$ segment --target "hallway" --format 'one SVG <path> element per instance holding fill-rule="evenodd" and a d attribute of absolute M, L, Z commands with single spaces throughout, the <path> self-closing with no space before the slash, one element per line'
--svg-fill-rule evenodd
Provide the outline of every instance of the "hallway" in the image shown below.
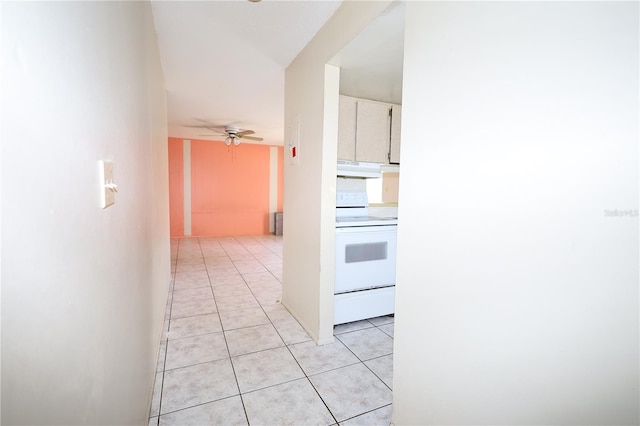
<path fill-rule="evenodd" d="M 235 237 L 175 239 L 171 241 L 173 283 L 170 289 L 165 318 L 165 330 L 160 349 L 149 425 L 250 424 L 255 425 L 304 424 L 331 425 L 388 425 L 391 421 L 393 317 L 382 317 L 334 327 L 335 342 L 329 345 L 317 346 L 295 319 L 280 303 L 282 291 L 282 237 L 268 235 Z"/>

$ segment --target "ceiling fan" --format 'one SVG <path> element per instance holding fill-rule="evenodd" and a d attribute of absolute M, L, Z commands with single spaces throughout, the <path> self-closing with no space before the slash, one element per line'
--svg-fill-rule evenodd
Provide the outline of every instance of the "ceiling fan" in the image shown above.
<path fill-rule="evenodd" d="M 250 136 L 256 132 L 249 130 L 242 129 L 232 126 L 218 127 L 207 125 L 200 126 L 188 126 L 191 127 L 204 128 L 210 130 L 216 134 L 210 135 L 199 135 L 202 136 L 223 136 L 225 137 L 224 141 L 227 146 L 231 145 L 232 143 L 236 146 L 240 144 L 242 138 L 243 139 L 257 141 L 261 141 L 264 139 L 260 137 Z"/>

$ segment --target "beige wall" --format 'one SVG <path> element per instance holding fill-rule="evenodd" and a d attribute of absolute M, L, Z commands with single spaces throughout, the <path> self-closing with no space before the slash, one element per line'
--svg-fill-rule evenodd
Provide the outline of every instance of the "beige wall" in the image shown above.
<path fill-rule="evenodd" d="M 2 320 L 2 422 L 8 424 L 146 424 L 170 276 L 166 114 L 165 92 L 149 2 L 2 2 Z M 118 189 L 115 205 L 103 210 L 99 205 L 98 160 L 112 160 Z"/>
<path fill-rule="evenodd" d="M 407 2 L 400 190 L 394 366 L 394 424 L 638 424 L 638 336 L 638 186 L 639 2 Z M 617 208 L 623 216 L 611 215 Z"/>
<path fill-rule="evenodd" d="M 363 28 L 388 6 L 388 1 L 373 2 L 345 2 L 285 71 L 285 100 L 284 211 L 286 215 L 283 234 L 283 303 L 319 344 L 333 341 L 333 315 L 335 196 L 337 149 L 337 121 L 339 77 L 336 67 L 326 65 L 332 57 L 350 41 Z M 299 121 L 299 157 L 297 163 L 290 160 L 288 147 L 298 131 Z"/>

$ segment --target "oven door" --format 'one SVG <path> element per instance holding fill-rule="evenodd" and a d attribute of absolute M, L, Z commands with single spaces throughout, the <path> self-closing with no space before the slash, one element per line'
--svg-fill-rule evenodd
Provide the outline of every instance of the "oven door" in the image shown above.
<path fill-rule="evenodd" d="M 336 228 L 336 237 L 335 290 L 336 294 L 365 289 L 394 285 L 396 277 L 396 244 L 397 226 L 392 224 L 387 226 L 369 226 Z"/>

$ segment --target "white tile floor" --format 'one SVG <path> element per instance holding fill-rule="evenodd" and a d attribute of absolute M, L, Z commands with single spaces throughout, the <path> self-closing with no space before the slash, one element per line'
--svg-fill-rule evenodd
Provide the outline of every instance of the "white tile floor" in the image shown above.
<path fill-rule="evenodd" d="M 165 319 L 165 335 L 161 344 L 149 425 L 389 425 L 391 421 L 393 317 L 382 317 L 334 327 L 335 343 L 318 347 L 295 319 L 280 303 L 282 291 L 282 237 L 265 235 L 249 237 L 197 238 L 171 240 L 174 282 L 171 286 Z"/>

